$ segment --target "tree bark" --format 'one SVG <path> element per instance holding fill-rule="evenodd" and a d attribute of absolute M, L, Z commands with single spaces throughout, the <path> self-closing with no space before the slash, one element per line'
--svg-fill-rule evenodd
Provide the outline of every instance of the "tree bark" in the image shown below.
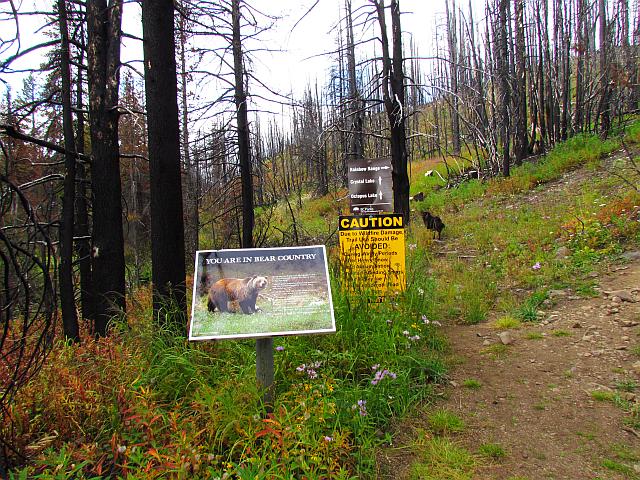
<path fill-rule="evenodd" d="M 237 113 L 238 153 L 239 157 L 242 191 L 242 235 L 241 242 L 242 248 L 253 248 L 254 211 L 253 184 L 251 156 L 247 110 L 247 99 L 244 84 L 244 72 L 240 25 L 241 14 L 240 9 L 240 0 L 232 0 L 232 46 L 234 62 L 235 90 L 235 102 Z"/>
<path fill-rule="evenodd" d="M 500 121 L 503 153 L 502 166 L 502 175 L 507 178 L 510 174 L 510 129 L 509 106 L 511 101 L 509 80 L 508 76 L 509 68 L 509 54 L 507 37 L 508 19 L 507 12 L 508 0 L 499 0 L 497 26 L 497 38 L 498 42 L 496 59 L 497 63 L 497 70 L 500 87 Z"/>
<path fill-rule="evenodd" d="M 73 274 L 73 246 L 76 161 L 71 102 L 71 81 L 67 19 L 66 0 L 58 0 L 58 16 L 61 42 L 60 63 L 62 86 L 61 94 L 63 111 L 63 130 L 65 149 L 65 167 L 64 188 L 60 229 L 60 266 L 59 273 L 61 306 L 64 336 L 68 340 L 79 343 L 80 339 L 74 295 Z"/>
<path fill-rule="evenodd" d="M 400 11 L 398 0 L 391 0 L 392 40 L 393 58 L 390 54 L 385 15 L 385 0 L 373 0 L 377 10 L 377 15 L 381 33 L 382 55 L 383 68 L 382 73 L 382 81 L 383 99 L 391 133 L 390 141 L 391 145 L 393 193 L 394 199 L 394 212 L 402 214 L 406 225 L 410 223 L 409 194 L 409 182 L 407 169 L 408 159 L 406 140 L 405 118 L 405 93 L 401 34 Z"/>
<path fill-rule="evenodd" d="M 86 169 L 83 162 L 77 162 L 77 181 L 75 234 L 78 238 L 76 245 L 80 274 L 80 294 L 83 319 L 95 322 L 95 294 L 93 287 L 91 265 L 91 252 L 89 212 Z M 76 86 L 77 127 L 76 136 L 76 148 L 79 155 L 83 155 L 85 151 L 85 128 L 82 71 L 80 68 L 77 73 Z M 80 58 L 79 63 L 83 64 L 84 46 L 80 50 Z"/>
<path fill-rule="evenodd" d="M 357 79 L 355 55 L 355 47 L 352 16 L 351 0 L 345 0 L 347 26 L 346 30 L 347 38 L 346 54 L 347 58 L 347 70 L 349 90 L 351 125 L 351 146 L 349 154 L 349 159 L 364 159 L 364 135 L 363 131 L 364 119 L 363 107 L 357 83 Z"/>
<path fill-rule="evenodd" d="M 94 286 L 96 295 L 95 332 L 97 336 L 106 336 L 110 319 L 115 315 L 125 310 L 125 269 L 118 134 L 118 114 L 117 110 L 119 91 L 120 50 L 122 3 L 118 0 L 110 0 L 109 4 L 104 0 L 87 0 L 89 106 L 92 162 L 91 171 L 93 198 L 93 230 L 92 267 Z"/>
<path fill-rule="evenodd" d="M 177 79 L 175 55 L 174 18 L 174 3 L 169 0 L 146 0 L 142 3 L 143 37 L 150 177 L 151 217 L 151 244 L 154 317 L 161 327 L 165 327 L 181 334 L 185 334 L 186 322 L 184 231 L 180 162 L 180 139 L 177 97 Z M 170 308 L 169 314 L 160 315 L 161 311 Z"/>
<path fill-rule="evenodd" d="M 456 5 L 454 0 L 452 5 L 453 15 L 449 10 L 449 0 L 445 1 L 447 24 L 447 35 L 449 54 L 450 83 L 452 100 L 451 105 L 452 144 L 454 155 L 460 155 L 461 150 L 460 133 L 459 103 L 458 88 L 458 72 L 459 68 L 458 61 L 457 38 L 456 15 Z"/>
<path fill-rule="evenodd" d="M 573 130 L 577 132 L 582 132 L 584 127 L 584 122 L 585 78 L 585 58 L 587 46 L 586 6 L 586 0 L 577 0 L 577 43 L 576 48 L 577 52 L 576 67 L 576 79 L 575 110 L 573 126 Z"/>
<path fill-rule="evenodd" d="M 527 120 L 526 77 L 526 57 L 524 26 L 524 0 L 514 0 L 515 26 L 515 60 L 516 64 L 514 96 L 515 112 L 515 161 L 519 166 L 528 153 Z"/>
<path fill-rule="evenodd" d="M 600 43 L 599 62 L 600 60 L 601 95 L 598 108 L 599 126 L 599 133 L 602 138 L 607 138 L 611 126 L 610 113 L 610 66 L 608 60 L 608 52 L 609 48 L 608 44 L 607 9 L 607 4 L 606 0 L 598 0 L 599 18 L 599 29 Z"/>

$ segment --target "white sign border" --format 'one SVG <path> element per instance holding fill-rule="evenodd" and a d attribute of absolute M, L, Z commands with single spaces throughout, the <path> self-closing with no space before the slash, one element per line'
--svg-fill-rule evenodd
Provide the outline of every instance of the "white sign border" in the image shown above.
<path fill-rule="evenodd" d="M 336 333 L 336 328 L 335 315 L 334 310 L 328 265 L 328 259 L 325 245 L 310 245 L 306 246 L 282 247 L 257 248 L 243 249 L 201 250 L 197 250 L 195 253 L 191 315 L 189 323 L 189 330 L 188 341 L 194 341 L 213 340 L 263 338 L 271 338 L 281 336 L 287 336 Z M 277 250 L 282 251 L 308 249 L 311 248 L 318 248 L 322 249 L 324 260 L 326 286 L 329 299 L 329 306 L 332 326 L 330 329 L 308 330 L 300 330 L 276 332 L 249 334 L 220 335 L 202 336 L 192 336 L 192 326 L 195 313 L 197 284 L 200 278 L 198 268 L 198 261 L 201 254 L 206 254 L 220 252 L 265 252 Z"/>

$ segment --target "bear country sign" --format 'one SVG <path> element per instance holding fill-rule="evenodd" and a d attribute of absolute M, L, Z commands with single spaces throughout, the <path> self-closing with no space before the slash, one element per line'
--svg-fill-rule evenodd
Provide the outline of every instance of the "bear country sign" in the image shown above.
<path fill-rule="evenodd" d="M 189 332 L 189 340 L 199 340 L 260 337 L 335 332 L 335 322 L 330 288 L 326 253 L 324 246 L 305 247 L 196 251 L 191 322 Z"/>

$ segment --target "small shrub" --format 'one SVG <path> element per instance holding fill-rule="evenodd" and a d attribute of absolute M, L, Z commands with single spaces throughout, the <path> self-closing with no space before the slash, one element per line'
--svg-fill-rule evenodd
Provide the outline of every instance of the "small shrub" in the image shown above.
<path fill-rule="evenodd" d="M 608 459 L 606 459 L 602 462 L 602 466 L 607 469 L 624 475 L 629 478 L 638 478 L 633 468 L 627 465 Z"/>
<path fill-rule="evenodd" d="M 480 353 L 490 355 L 494 358 L 501 358 L 507 355 L 509 351 L 509 346 L 501 343 L 495 344 L 482 349 Z"/>

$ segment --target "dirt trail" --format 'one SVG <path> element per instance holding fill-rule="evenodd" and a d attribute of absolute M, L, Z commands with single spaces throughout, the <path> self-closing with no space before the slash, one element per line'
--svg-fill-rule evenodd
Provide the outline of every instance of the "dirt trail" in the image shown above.
<path fill-rule="evenodd" d="M 481 460 L 472 479 L 523 480 L 640 479 L 640 433 L 624 422 L 631 417 L 611 401 L 596 400 L 591 393 L 617 394 L 637 409 L 640 399 L 640 372 L 640 251 L 625 254 L 626 260 L 611 266 L 607 273 L 593 274 L 599 296 L 591 298 L 580 297 L 568 289 L 551 292 L 551 299 L 544 308 L 542 323 L 524 324 L 521 328 L 509 331 L 512 342 L 504 346 L 492 321 L 476 325 L 455 325 L 445 327 L 453 359 L 448 383 L 442 393 L 443 399 L 425 408 L 426 414 L 394 428 L 394 446 L 379 457 L 384 478 L 409 478 L 412 463 L 417 460 L 411 445 L 418 429 L 429 430 L 427 413 L 443 408 L 460 416 L 466 424 L 464 431 L 450 437 L 474 454 L 482 444 L 497 443 L 506 451 L 505 457 L 495 461 Z M 543 204 L 557 201 L 558 195 L 568 195 L 589 180 L 594 173 L 586 169 L 578 169 L 545 186 L 544 190 L 533 191 L 519 198 L 505 198 L 503 208 L 510 209 L 519 204 Z M 625 464 L 628 470 L 622 474 L 602 465 L 607 460 Z M 620 458 L 620 452 L 633 453 L 632 457 Z M 620 291 L 618 296 L 607 293 Z M 604 162 L 613 162 L 614 156 Z"/>
<path fill-rule="evenodd" d="M 610 402 L 594 400 L 590 393 L 597 390 L 613 392 L 621 382 L 639 380 L 638 359 L 631 350 L 640 343 L 640 260 L 635 260 L 600 279 L 601 296 L 582 300 L 569 291 L 553 292 L 555 304 L 547 312 L 545 323 L 510 331 L 514 343 L 506 346 L 506 352 L 496 353 L 491 345 L 501 344 L 494 327 L 488 324 L 472 326 L 453 326 L 446 329 L 453 351 L 462 363 L 452 370 L 446 401 L 438 406 L 458 413 L 467 422 L 467 429 L 456 438 L 473 452 L 483 443 L 499 443 L 509 452 L 504 459 L 481 468 L 474 478 L 505 479 L 511 477 L 538 479 L 548 478 L 569 479 L 617 478 L 601 466 L 604 459 L 616 459 L 611 448 L 620 444 L 635 448 L 640 446 L 638 433 L 624 425 L 625 413 Z M 635 303 L 622 301 L 604 293 L 619 290 L 632 294 Z M 464 388 L 463 382 L 469 379 L 478 380 L 482 386 L 477 389 Z M 632 401 L 637 401 L 633 393 L 620 393 Z"/>

